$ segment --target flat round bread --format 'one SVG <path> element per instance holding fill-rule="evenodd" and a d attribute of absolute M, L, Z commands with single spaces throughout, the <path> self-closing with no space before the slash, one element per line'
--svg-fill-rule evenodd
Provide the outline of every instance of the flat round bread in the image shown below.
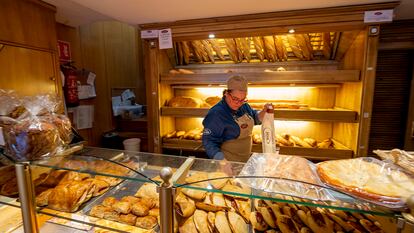
<path fill-rule="evenodd" d="M 322 181 L 332 186 L 336 187 L 356 196 L 379 202 L 387 203 L 397 203 L 410 196 L 414 191 L 414 179 L 398 169 L 383 162 L 372 158 L 359 158 L 357 159 L 353 159 L 329 161 L 322 162 L 317 165 L 317 171 Z"/>

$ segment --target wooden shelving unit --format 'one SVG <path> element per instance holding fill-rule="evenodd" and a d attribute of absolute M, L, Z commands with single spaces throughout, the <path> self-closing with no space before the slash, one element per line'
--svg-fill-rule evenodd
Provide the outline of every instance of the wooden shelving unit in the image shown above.
<path fill-rule="evenodd" d="M 337 148 L 333 149 L 312 148 L 294 147 L 280 147 L 279 153 L 287 155 L 300 155 L 313 160 L 343 159 L 349 158 L 354 155 L 353 151 L 340 144 L 339 142 L 335 141 Z M 204 151 L 201 141 L 181 139 L 163 139 L 162 147 L 166 149 L 171 149 L 191 151 Z M 253 152 L 261 153 L 262 149 L 262 144 L 253 144 L 252 151 Z"/>
<path fill-rule="evenodd" d="M 173 97 L 187 96 L 203 100 L 209 97 L 221 96 L 221 92 L 210 92 L 212 88 L 221 91 L 231 75 L 244 75 L 249 82 L 249 98 L 259 100 L 293 100 L 310 107 L 306 109 L 275 109 L 275 119 L 283 121 L 276 133 L 287 133 L 301 138 L 310 137 L 319 141 L 333 137 L 341 147 L 334 149 L 326 149 L 291 147 L 281 148 L 281 153 L 299 155 L 314 159 L 350 158 L 367 154 L 370 121 L 371 116 L 378 42 L 378 35 L 371 33 L 373 29 L 379 30 L 379 25 L 368 25 L 363 22 L 364 11 L 382 9 L 391 9 L 399 4 L 394 2 L 380 4 L 369 4 L 357 6 L 320 9 L 312 11 L 279 12 L 215 18 L 140 25 L 143 30 L 172 28 L 174 49 L 160 50 L 157 45 L 157 40 L 143 39 L 143 50 L 146 55 L 144 65 L 147 89 L 150 148 L 155 152 L 160 152 L 164 149 L 172 149 L 201 150 L 201 142 L 186 140 L 171 140 L 163 141 L 162 136 L 174 131 L 186 131 L 202 127 L 201 120 L 209 110 L 205 108 L 177 108 L 165 107 Z M 282 40 L 286 50 L 283 55 L 272 49 L 262 50 L 256 40 L 261 40 L 267 47 L 283 48 L 277 39 Z M 286 87 L 307 87 L 298 91 L 296 96 L 277 92 Z M 217 50 L 213 53 L 209 46 L 216 42 L 223 48 L 231 48 L 234 41 L 236 50 L 228 49 Z M 250 86 L 257 90 L 271 88 L 275 89 L 255 95 L 251 92 Z M 295 27 L 295 34 L 287 34 L 288 25 Z M 193 74 L 185 74 L 178 69 L 192 70 Z M 201 57 L 203 50 L 213 56 Z M 215 32 L 215 40 L 208 37 L 211 32 Z M 253 151 L 260 149 L 260 145 L 254 145 Z M 317 37 L 321 43 L 317 44 L 312 38 Z M 225 55 L 224 59 L 219 56 L 221 52 Z M 247 47 L 242 44 L 247 40 Z M 263 52 L 264 59 L 259 56 Z M 300 92 L 309 87 L 305 92 Z"/>
<path fill-rule="evenodd" d="M 295 120 L 318 121 L 341 122 L 356 122 L 358 119 L 358 112 L 344 109 L 326 109 L 311 108 L 307 109 L 275 109 L 275 119 L 282 120 Z M 208 108 L 185 108 L 165 107 L 161 107 L 161 116 L 188 117 L 203 117 L 208 113 Z"/>
<path fill-rule="evenodd" d="M 258 85 L 289 84 L 292 83 L 312 83 L 316 84 L 323 83 L 332 83 L 355 82 L 360 81 L 360 70 L 318 70 L 316 71 L 297 71 L 265 72 L 247 72 L 242 74 L 249 80 L 249 84 Z M 236 73 L 208 73 L 204 74 L 162 74 L 160 81 L 167 84 L 195 84 L 193 83 L 202 84 L 225 84 L 227 79 Z"/>

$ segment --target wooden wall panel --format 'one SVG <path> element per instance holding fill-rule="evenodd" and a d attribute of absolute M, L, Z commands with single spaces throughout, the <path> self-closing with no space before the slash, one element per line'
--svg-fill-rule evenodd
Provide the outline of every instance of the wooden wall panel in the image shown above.
<path fill-rule="evenodd" d="M 97 96 L 94 100 L 94 117 L 92 137 L 89 142 L 90 145 L 100 145 L 100 142 L 102 133 L 113 129 L 111 115 L 110 88 L 108 82 L 109 82 L 106 75 L 105 52 L 105 43 L 103 31 L 104 25 L 103 23 L 96 23 L 94 24 L 81 26 L 79 31 L 81 40 L 81 50 L 83 63 L 83 67 L 88 70 L 93 71 L 96 75 L 95 87 Z"/>

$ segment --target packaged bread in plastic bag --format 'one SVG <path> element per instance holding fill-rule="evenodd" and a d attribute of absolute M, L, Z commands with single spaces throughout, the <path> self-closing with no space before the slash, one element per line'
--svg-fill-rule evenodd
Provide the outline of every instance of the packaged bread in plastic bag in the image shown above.
<path fill-rule="evenodd" d="M 43 156 L 52 156 L 62 149 L 64 142 L 68 142 L 70 137 L 70 121 L 64 116 L 58 115 L 52 112 L 56 109 L 57 103 L 54 99 L 47 95 L 38 95 L 40 96 L 26 97 L 22 99 L 22 105 L 28 112 L 27 116 L 18 118 L 3 125 L 3 131 L 6 144 L 6 154 L 17 161 L 32 160 L 37 159 Z"/>

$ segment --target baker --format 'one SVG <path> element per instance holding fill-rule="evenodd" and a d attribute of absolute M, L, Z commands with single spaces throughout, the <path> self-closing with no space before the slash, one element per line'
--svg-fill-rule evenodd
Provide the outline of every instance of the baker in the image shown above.
<path fill-rule="evenodd" d="M 248 86 L 247 80 L 242 76 L 232 76 L 227 81 L 227 88 L 223 92 L 223 96 L 221 100 L 209 110 L 203 121 L 204 127 L 202 141 L 208 157 L 213 159 L 246 162 L 249 158 L 251 154 L 252 142 L 252 130 L 254 125 L 261 124 L 265 111 L 270 104 L 265 104 L 262 111 L 253 110 L 247 102 Z"/>

